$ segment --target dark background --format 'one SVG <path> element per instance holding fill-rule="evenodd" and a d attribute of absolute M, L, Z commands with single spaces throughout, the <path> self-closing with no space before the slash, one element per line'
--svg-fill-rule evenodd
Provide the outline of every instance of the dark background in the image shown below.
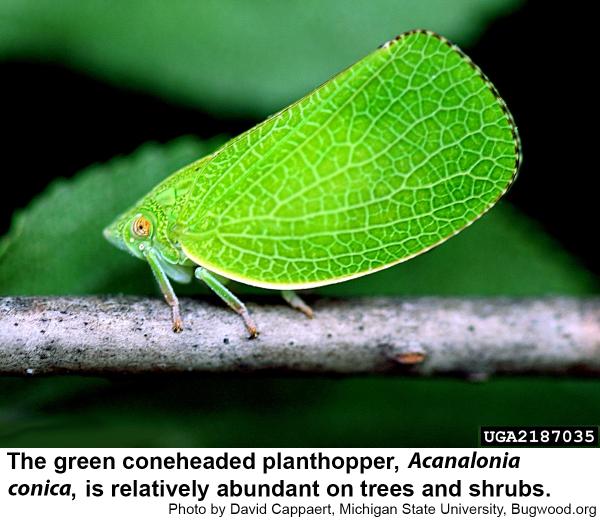
<path fill-rule="evenodd" d="M 472 384 L 462 379 L 352 378 L 196 376 L 154 377 L 92 378 L 68 377 L 41 379 L 0 378 L 0 444 L 28 446 L 217 446 L 224 445 L 261 446 L 399 446 L 477 445 L 479 425 L 510 424 L 514 425 L 599 423 L 598 384 L 593 379 L 497 377 L 484 384 Z M 542 225 L 569 252 L 594 273 L 600 276 L 600 255 L 596 244 L 597 168 L 591 158 L 596 131 L 588 130 L 596 88 L 591 77 L 597 61 L 586 41 L 588 33 L 582 29 L 587 3 L 529 2 L 515 12 L 493 20 L 474 46 L 464 49 L 492 79 L 515 116 L 524 146 L 524 163 L 518 180 L 506 198 Z M 19 61 L 0 62 L 0 111 L 5 132 L 2 145 L 3 185 L 0 195 L 0 233 L 7 231 L 13 211 L 25 205 L 57 176 L 69 177 L 92 163 L 103 162 L 119 154 L 128 154 L 147 140 L 163 142 L 188 133 L 206 138 L 222 133 L 234 135 L 254 124 L 256 120 L 221 117 L 103 82 L 60 65 Z"/>

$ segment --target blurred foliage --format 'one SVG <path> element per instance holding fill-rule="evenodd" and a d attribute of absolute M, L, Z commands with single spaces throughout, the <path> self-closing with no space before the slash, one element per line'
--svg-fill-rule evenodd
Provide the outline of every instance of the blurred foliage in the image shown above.
<path fill-rule="evenodd" d="M 223 139 L 201 142 L 187 137 L 167 145 L 147 144 L 129 157 L 115 159 L 107 164 L 90 167 L 71 180 L 57 181 L 15 218 L 11 232 L 2 241 L 0 248 L 0 294 L 93 294 L 112 293 L 157 294 L 150 270 L 143 262 L 111 246 L 102 236 L 102 229 L 172 171 L 212 151 Z M 408 262 L 375 274 L 322 289 L 318 293 L 330 295 L 416 295 L 431 294 L 440 295 L 497 294 L 524 295 L 550 293 L 584 294 L 596 289 L 595 280 L 527 219 L 506 203 L 501 203 L 468 229 L 432 251 Z M 176 287 L 179 293 L 197 293 L 202 286 L 194 284 Z"/>
<path fill-rule="evenodd" d="M 152 293 L 153 287 L 152 277 L 148 278 L 144 264 L 111 246 L 102 235 L 102 229 L 169 174 L 184 165 L 212 151 L 223 139 L 217 138 L 207 143 L 183 138 L 165 146 L 147 144 L 130 157 L 113 159 L 109 164 L 92 166 L 79 174 L 74 180 L 58 180 L 52 183 L 43 194 L 33 200 L 27 209 L 16 214 L 10 232 L 0 243 L 0 294 L 75 294 L 98 293 Z"/>
<path fill-rule="evenodd" d="M 99 378 L 63 377 L 31 380 L 4 378 L 0 385 L 0 446 L 117 447 L 204 447 L 378 447 L 477 446 L 479 425 L 571 425 L 596 423 L 600 417 L 600 388 L 594 380 L 530 378 L 496 378 L 482 385 L 449 379 L 383 378 L 372 377 L 336 379 L 324 378 L 197 376 L 179 376 L 171 378 L 149 376 L 144 378 L 103 379 Z"/>
<path fill-rule="evenodd" d="M 201 0 L 1 0 L 0 5 L 0 58 L 45 59 L 82 69 L 113 82 L 144 90 L 217 113 L 263 116 L 286 105 L 400 32 L 420 27 L 434 30 L 467 46 L 479 35 L 488 20 L 517 6 L 521 0 L 285 0 Z"/>

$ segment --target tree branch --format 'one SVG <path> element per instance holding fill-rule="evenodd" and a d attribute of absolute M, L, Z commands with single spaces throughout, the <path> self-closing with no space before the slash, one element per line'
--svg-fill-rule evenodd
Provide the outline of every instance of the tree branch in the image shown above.
<path fill-rule="evenodd" d="M 585 299 L 563 298 L 539 299 L 452 299 L 448 298 L 320 300 L 313 303 L 316 315 L 312 320 L 283 305 L 249 305 L 261 332 L 258 339 L 248 340 L 242 323 L 234 313 L 218 304 L 186 299 L 181 301 L 185 330 L 180 335 L 171 332 L 169 308 L 161 300 L 129 297 L 0 297 L 0 374 L 44 374 L 73 372 L 83 374 L 204 371 L 218 372 L 266 370 L 350 374 L 355 373 L 462 374 L 476 378 L 495 373 L 513 373 L 600 375 L 600 298 Z"/>

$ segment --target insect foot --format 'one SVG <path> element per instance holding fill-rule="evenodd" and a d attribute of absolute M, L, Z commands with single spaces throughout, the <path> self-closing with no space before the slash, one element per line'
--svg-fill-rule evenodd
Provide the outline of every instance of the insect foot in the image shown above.
<path fill-rule="evenodd" d="M 314 317 L 314 313 L 311 307 L 305 303 L 303 299 L 297 294 L 291 290 L 282 290 L 282 296 L 285 301 L 293 308 L 305 314 L 308 318 L 312 319 Z"/>
<path fill-rule="evenodd" d="M 181 318 L 177 318 L 173 320 L 172 327 L 172 331 L 175 333 L 181 333 L 183 330 L 183 323 Z"/>
<path fill-rule="evenodd" d="M 251 317 L 244 303 L 239 299 L 222 283 L 212 274 L 202 267 L 198 267 L 194 273 L 195 277 L 202 281 L 204 281 L 210 289 L 214 291 L 216 295 L 220 297 L 228 306 L 242 318 L 249 333 L 249 338 L 252 339 L 257 337 L 258 331 L 255 323 Z"/>
<path fill-rule="evenodd" d="M 239 311 L 239 313 L 243 320 L 247 330 L 249 334 L 249 339 L 257 338 L 259 333 L 256 324 L 248 312 L 245 308 Z"/>

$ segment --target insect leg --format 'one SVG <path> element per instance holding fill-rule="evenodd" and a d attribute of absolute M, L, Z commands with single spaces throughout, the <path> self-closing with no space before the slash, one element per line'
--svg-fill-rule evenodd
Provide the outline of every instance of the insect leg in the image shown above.
<path fill-rule="evenodd" d="M 172 313 L 172 328 L 173 332 L 178 333 L 183 330 L 183 324 L 180 312 L 178 299 L 165 272 L 155 255 L 151 250 L 145 250 L 145 256 L 149 264 L 167 303 L 171 307 Z"/>
<path fill-rule="evenodd" d="M 293 290 L 282 290 L 281 294 L 284 300 L 293 308 L 300 311 L 310 318 L 313 318 L 314 314 L 312 308 L 306 304 L 302 298 Z"/>
<path fill-rule="evenodd" d="M 258 333 L 257 328 L 245 305 L 211 273 L 202 267 L 198 267 L 194 273 L 195 277 L 202 281 L 204 281 L 207 285 L 213 291 L 232 309 L 241 316 L 250 335 L 250 339 L 256 337 Z"/>

